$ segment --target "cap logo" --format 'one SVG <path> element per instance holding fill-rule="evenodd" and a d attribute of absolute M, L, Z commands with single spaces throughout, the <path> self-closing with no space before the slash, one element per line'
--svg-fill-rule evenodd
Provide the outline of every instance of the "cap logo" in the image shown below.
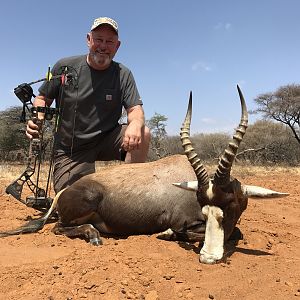
<path fill-rule="evenodd" d="M 117 22 L 112 19 L 108 17 L 101 17 L 96 19 L 95 18 L 93 25 L 92 24 L 91 30 L 92 30 L 103 24 L 107 24 L 111 26 L 117 33 L 118 31 L 118 26 Z"/>

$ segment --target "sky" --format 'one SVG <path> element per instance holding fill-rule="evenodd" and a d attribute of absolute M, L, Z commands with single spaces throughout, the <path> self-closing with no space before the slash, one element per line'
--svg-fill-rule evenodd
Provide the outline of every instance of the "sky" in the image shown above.
<path fill-rule="evenodd" d="M 0 110 L 4 110 L 12 106 L 22 105 L 12 91 L 17 85 L 45 77 L 49 65 L 53 66 L 59 58 L 87 53 L 86 36 L 95 18 L 106 15 L 118 21 L 121 45 L 114 59 L 122 63 L 132 71 L 144 104 L 145 116 L 149 120 L 156 112 L 167 117 L 167 134 L 178 135 L 186 110 L 189 92 L 193 91 L 193 115 L 191 127 L 191 134 L 215 132 L 232 133 L 240 119 L 240 107 L 236 84 L 241 87 L 249 110 L 257 109 L 254 99 L 261 94 L 275 91 L 281 86 L 294 83 L 299 84 L 300 56 L 300 0 L 209 0 L 136 0 L 86 1 L 54 0 L 49 1 L 31 0 L 23 1 L 12 0 L 1 2 L 0 19 L 0 34 L 1 38 L 0 57 Z M 261 116 L 249 115 L 249 123 L 252 124 Z M 35 94 L 40 84 L 32 85 Z"/>

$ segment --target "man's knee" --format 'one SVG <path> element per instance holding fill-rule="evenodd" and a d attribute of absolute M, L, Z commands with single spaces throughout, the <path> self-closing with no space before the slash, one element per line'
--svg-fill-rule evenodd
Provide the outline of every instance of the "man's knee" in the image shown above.
<path fill-rule="evenodd" d="M 95 172 L 95 162 L 89 162 L 73 161 L 71 162 L 67 159 L 66 159 L 59 164 L 54 164 L 53 179 L 54 189 L 56 193 L 68 186 L 72 184 L 78 180 L 82 177 Z"/>
<path fill-rule="evenodd" d="M 138 149 L 131 151 L 126 153 L 125 162 L 128 163 L 141 163 L 146 161 L 147 159 L 150 144 L 151 136 L 150 130 L 149 128 L 145 126 L 142 131 L 142 134 L 141 143 Z"/>

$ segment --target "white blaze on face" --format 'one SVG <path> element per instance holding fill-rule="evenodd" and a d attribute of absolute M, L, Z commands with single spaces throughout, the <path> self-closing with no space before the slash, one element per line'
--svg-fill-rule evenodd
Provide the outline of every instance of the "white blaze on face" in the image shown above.
<path fill-rule="evenodd" d="M 206 218 L 206 224 L 205 239 L 204 244 L 200 252 L 200 262 L 208 264 L 212 264 L 215 263 L 223 257 L 224 249 L 224 230 L 222 225 L 223 215 L 223 211 L 219 207 L 206 205 L 202 208 L 202 212 Z"/>

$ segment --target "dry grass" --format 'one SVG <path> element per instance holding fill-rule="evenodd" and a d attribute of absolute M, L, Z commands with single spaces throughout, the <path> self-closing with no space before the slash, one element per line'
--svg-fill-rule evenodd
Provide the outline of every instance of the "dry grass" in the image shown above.
<path fill-rule="evenodd" d="M 269 174 L 284 174 L 288 176 L 293 174 L 296 175 L 300 175 L 300 167 L 295 167 L 275 166 L 277 165 L 271 166 L 265 166 L 245 165 L 234 165 L 232 171 L 232 175 L 237 177 L 254 176 L 265 176 Z"/>
<path fill-rule="evenodd" d="M 272 166 L 261 166 L 245 165 L 235 164 L 232 169 L 232 175 L 238 178 L 242 178 L 246 176 L 264 176 L 270 174 L 277 174 L 275 173 L 285 174 L 288 176 L 293 174 L 300 175 L 300 167 L 294 167 Z M 6 181 L 12 181 L 19 177 L 26 169 L 26 165 L 6 163 L 2 163 L 0 166 L 0 179 L 4 179 Z M 101 172 L 101 168 L 105 166 L 116 165 L 122 164 L 118 161 L 114 161 L 112 162 L 96 162 L 96 172 Z M 47 178 L 48 174 L 48 165 L 42 165 L 40 173 L 40 179 Z M 216 169 L 217 165 L 215 164 L 205 164 L 204 162 L 205 167 L 209 173 L 213 173 Z"/>
<path fill-rule="evenodd" d="M 6 163 L 1 163 L 0 166 L 0 180 L 1 182 L 0 195 L 4 195 L 5 193 L 6 187 L 17 179 L 26 169 L 26 165 L 20 164 L 13 164 L 8 162 Z M 38 182 L 39 187 L 46 189 L 47 184 L 48 172 L 48 166 L 42 166 L 40 170 L 39 184 Z M 31 195 L 32 193 L 26 183 L 25 185 L 24 183 L 22 195 Z M 52 184 L 50 181 L 50 187 L 49 191 L 53 197 L 54 192 L 52 188 Z M 36 185 L 36 179 L 35 175 L 31 177 L 31 179 Z M 17 182 L 21 184 L 21 180 Z M 24 176 L 22 179 L 25 180 Z"/>
<path fill-rule="evenodd" d="M 8 162 L 6 163 L 1 163 L 0 166 L 0 179 L 4 179 L 10 181 L 8 180 L 13 180 L 17 178 L 25 171 L 26 167 L 26 165 L 20 164 L 13 164 Z M 47 164 L 46 166 L 42 166 L 41 169 L 40 174 L 41 172 L 41 178 L 47 177 L 48 168 Z"/>
<path fill-rule="evenodd" d="M 287 176 L 291 174 L 300 175 L 300 166 L 296 167 L 284 166 L 279 166 L 275 165 L 271 166 L 263 166 L 247 164 L 243 164 L 239 163 L 241 164 L 235 164 L 233 165 L 231 175 L 238 178 L 242 178 L 252 176 L 265 176 L 271 174 L 286 174 Z M 218 163 L 208 163 L 204 162 L 203 164 L 209 174 L 213 174 L 216 170 L 218 165 L 216 164 Z"/>
<path fill-rule="evenodd" d="M 1 163 L 0 164 L 0 179 L 11 180 L 13 180 L 17 178 L 24 172 L 26 168 L 26 164 L 19 164 L 8 162 L 3 162 Z M 113 161 L 109 162 L 96 162 L 96 171 L 100 171 L 102 167 L 106 166 L 115 165 L 121 164 L 123 162 L 116 161 Z M 41 178 L 45 178 L 48 176 L 48 172 L 49 166 L 48 164 L 42 164 L 40 169 L 41 177 Z"/>

